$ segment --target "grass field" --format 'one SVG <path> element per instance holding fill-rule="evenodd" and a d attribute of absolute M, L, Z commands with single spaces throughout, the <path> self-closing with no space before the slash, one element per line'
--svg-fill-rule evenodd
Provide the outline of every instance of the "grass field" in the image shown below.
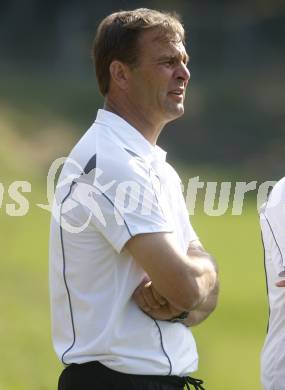
<path fill-rule="evenodd" d="M 209 390 L 232 389 L 257 390 L 261 388 L 259 381 L 259 355 L 266 329 L 267 317 L 266 289 L 264 279 L 264 272 L 262 259 L 263 255 L 260 242 L 260 235 L 255 205 L 248 203 L 245 213 L 241 216 L 208 217 L 202 214 L 193 217 L 193 223 L 200 234 L 206 247 L 215 255 L 220 267 L 221 293 L 218 307 L 215 313 L 203 324 L 195 329 L 194 333 L 197 338 L 200 355 L 200 369 L 197 375 L 206 380 Z"/>
<path fill-rule="evenodd" d="M 9 152 L 4 160 L 1 155 L 0 180 L 5 190 L 0 216 L 1 271 L 0 276 L 1 298 L 0 336 L 1 353 L 0 390 L 54 390 L 61 367 L 52 349 L 50 331 L 48 288 L 48 244 L 49 214 L 35 205 L 46 202 L 44 172 L 34 174 L 32 169 L 25 169 L 23 160 L 18 160 L 18 168 L 7 170 L 9 163 Z M 259 390 L 259 356 L 266 328 L 267 312 L 263 265 L 258 218 L 254 201 L 250 200 L 246 203 L 242 217 L 228 214 L 220 217 L 210 217 L 204 213 L 201 204 L 197 209 L 192 222 L 206 248 L 215 255 L 220 267 L 221 293 L 218 310 L 205 323 L 194 329 L 200 355 L 200 369 L 195 375 L 205 380 L 207 390 Z M 32 192 L 25 195 L 29 201 L 30 209 L 25 217 L 12 217 L 7 215 L 5 205 L 12 202 L 7 193 L 8 184 L 16 180 L 29 180 L 32 185 Z"/>

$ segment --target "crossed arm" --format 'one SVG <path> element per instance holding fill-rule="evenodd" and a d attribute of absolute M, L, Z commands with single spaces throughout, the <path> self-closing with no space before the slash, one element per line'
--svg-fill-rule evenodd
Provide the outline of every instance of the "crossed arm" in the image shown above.
<path fill-rule="evenodd" d="M 175 244 L 170 234 L 164 233 L 156 233 L 138 237 L 138 241 L 134 242 L 135 238 L 128 244 L 128 248 L 133 255 L 143 267 L 149 276 L 144 279 L 134 292 L 133 297 L 138 305 L 143 311 L 154 319 L 163 320 L 169 320 L 179 315 L 184 311 L 189 311 L 189 316 L 182 322 L 187 326 L 194 326 L 205 320 L 216 307 L 219 289 L 218 284 L 217 267 L 213 258 L 206 252 L 198 241 L 193 242 L 189 245 L 187 256 L 180 253 Z M 144 260 L 143 256 L 147 256 L 148 260 Z"/>
<path fill-rule="evenodd" d="M 181 314 L 181 311 L 171 304 L 157 292 L 151 282 L 152 281 L 144 280 L 134 292 L 133 297 L 140 308 L 152 318 L 160 320 L 170 320 Z M 217 305 L 219 288 L 217 283 L 215 287 L 205 300 L 205 301 L 189 312 L 187 318 L 181 321 L 185 326 L 190 327 L 200 324 L 203 321 L 213 312 Z"/>

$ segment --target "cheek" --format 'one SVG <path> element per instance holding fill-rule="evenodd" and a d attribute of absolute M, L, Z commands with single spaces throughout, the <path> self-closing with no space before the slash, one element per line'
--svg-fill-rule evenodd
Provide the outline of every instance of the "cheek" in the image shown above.
<path fill-rule="evenodd" d="M 138 99 L 143 100 L 150 102 L 151 101 L 154 103 L 158 101 L 161 103 L 163 101 L 167 98 L 167 93 L 171 88 L 172 70 L 161 67 L 154 72 L 141 72 L 135 75 L 135 76 L 132 80 L 132 95 Z"/>
<path fill-rule="evenodd" d="M 163 91 L 166 96 L 168 92 L 175 87 L 175 83 L 172 81 L 174 80 L 172 74 L 173 72 L 169 70 L 162 72 L 159 79 L 159 84 L 161 91 Z"/>
<path fill-rule="evenodd" d="M 136 82 L 134 83 L 136 91 L 143 95 L 149 94 L 153 88 L 154 85 L 153 80 L 145 75 L 140 75 L 136 80 Z"/>

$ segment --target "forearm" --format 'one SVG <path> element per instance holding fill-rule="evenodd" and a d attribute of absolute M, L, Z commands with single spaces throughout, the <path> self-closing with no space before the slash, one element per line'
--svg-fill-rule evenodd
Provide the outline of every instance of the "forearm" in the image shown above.
<path fill-rule="evenodd" d="M 145 283 L 146 278 L 134 293 L 134 298 L 139 306 L 146 314 L 155 319 L 169 321 L 181 314 L 181 310 L 169 302 L 157 292 L 151 282 Z M 182 323 L 186 326 L 194 326 L 205 320 L 215 308 L 217 304 L 218 294 L 218 281 L 215 287 L 206 300 L 193 310 L 191 310 L 187 318 Z"/>
<path fill-rule="evenodd" d="M 217 282 L 215 288 L 204 302 L 194 310 L 190 311 L 188 317 L 182 322 L 185 326 L 190 327 L 195 326 L 199 324 L 208 318 L 210 314 L 214 311 L 217 305 L 218 299 L 219 287 Z"/>
<path fill-rule="evenodd" d="M 191 259 L 193 261 L 200 265 L 202 270 L 201 276 L 200 280 L 198 279 L 201 300 L 197 306 L 190 309 L 188 316 L 185 320 L 181 321 L 185 326 L 193 326 L 197 325 L 203 321 L 213 312 L 217 305 L 219 290 L 218 267 L 215 260 L 211 255 L 206 252 L 200 242 L 196 241 L 195 243 L 190 244 L 188 249 L 187 254 Z M 203 260 L 201 263 L 201 257 Z M 209 272 L 211 269 L 212 266 L 212 271 Z"/>
<path fill-rule="evenodd" d="M 151 282 L 147 276 L 137 288 L 134 292 L 133 297 L 135 301 L 138 305 L 146 314 L 155 319 L 160 320 L 169 320 L 174 317 L 181 313 L 181 309 L 175 307 L 168 302 L 167 299 L 160 295 Z"/>
<path fill-rule="evenodd" d="M 192 310 L 201 304 L 207 297 L 212 290 L 216 281 L 217 275 L 215 266 L 209 254 L 204 251 L 203 248 L 198 247 L 199 243 L 191 243 L 190 253 L 184 254 L 175 236 L 169 233 L 155 233 L 153 234 L 141 234 L 134 237 L 128 241 L 126 248 L 150 278 L 155 288 L 161 296 L 165 297 L 169 303 L 180 309 L 181 312 Z"/>
<path fill-rule="evenodd" d="M 198 250 L 192 248 L 187 254 L 190 258 L 191 263 L 194 264 L 193 269 L 193 275 L 190 275 L 197 287 L 193 293 L 197 295 L 195 300 L 192 296 L 188 299 L 192 304 L 188 308 L 183 309 L 177 305 L 168 298 L 160 294 L 157 289 L 155 283 L 152 282 L 149 289 L 153 295 L 159 296 L 166 301 L 163 309 L 164 313 L 168 307 L 169 317 L 164 319 L 169 319 L 180 314 L 181 312 L 186 311 L 190 312 L 187 322 L 188 326 L 199 323 L 209 315 L 213 311 L 216 306 L 218 293 L 218 280 L 217 267 L 214 259 L 203 250 Z M 161 314 L 161 306 L 158 311 L 153 307 L 151 311 L 149 310 L 149 315 L 153 315 L 155 317 L 157 313 Z"/>
<path fill-rule="evenodd" d="M 146 239 L 147 246 L 142 246 L 140 240 L 131 242 L 136 248 L 130 247 L 142 263 L 146 262 L 144 269 L 149 277 L 145 278 L 134 292 L 133 297 L 140 308 L 149 315 L 156 319 L 167 320 L 177 316 L 182 312 L 193 311 L 200 307 L 205 311 L 205 307 L 200 305 L 205 304 L 215 287 L 218 279 L 217 268 L 214 260 L 202 247 L 198 241 L 190 243 L 187 254 L 181 254 L 179 248 L 171 235 L 156 235 L 150 241 Z M 158 244 L 156 249 L 152 251 L 150 246 Z M 157 268 L 151 269 L 153 264 L 157 264 Z M 145 257 L 139 257 L 145 252 Z M 165 268 L 169 268 L 166 273 Z"/>
<path fill-rule="evenodd" d="M 182 271 L 181 268 L 173 271 L 179 273 L 185 272 L 184 285 L 182 286 L 177 286 L 177 297 L 179 294 L 182 298 L 178 301 L 183 302 L 183 305 L 178 305 L 176 300 L 172 300 L 170 296 L 165 295 L 161 290 L 156 282 L 152 281 L 152 286 L 160 295 L 164 297 L 171 306 L 176 309 L 181 311 L 192 311 L 201 305 L 205 301 L 215 288 L 215 286 L 218 280 L 217 267 L 214 259 L 209 254 L 202 250 L 192 248 L 184 258 L 184 266 Z"/>
<path fill-rule="evenodd" d="M 190 243 L 187 252 L 187 256 L 190 260 L 191 264 L 197 272 L 192 274 L 195 279 L 198 287 L 200 299 L 196 306 L 194 306 L 188 311 L 192 311 L 200 306 L 206 301 L 207 301 L 209 296 L 214 295 L 217 288 L 218 282 L 218 267 L 216 262 L 213 256 L 206 252 L 201 243 L 197 239 L 197 241 Z"/>

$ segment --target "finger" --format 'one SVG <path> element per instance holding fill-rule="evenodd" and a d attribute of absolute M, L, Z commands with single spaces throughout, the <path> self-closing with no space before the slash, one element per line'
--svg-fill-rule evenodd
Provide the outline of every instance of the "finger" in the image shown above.
<path fill-rule="evenodd" d="M 137 287 L 135 291 L 139 289 L 144 287 L 150 280 L 148 276 L 146 275 Z"/>
<path fill-rule="evenodd" d="M 146 283 L 151 281 L 150 277 L 146 274 L 144 277 L 142 283 L 143 281 L 146 285 Z"/>
<path fill-rule="evenodd" d="M 276 284 L 277 287 L 285 287 L 285 280 L 282 280 L 278 282 Z"/>
<path fill-rule="evenodd" d="M 151 282 L 148 282 L 142 290 L 142 293 L 144 297 L 144 299 L 148 306 L 152 309 L 157 309 L 160 307 L 160 303 L 155 298 L 152 291 L 152 286 Z"/>
<path fill-rule="evenodd" d="M 174 317 L 173 316 L 173 315 L 169 309 L 168 305 L 163 305 L 165 306 L 160 306 L 160 308 L 158 309 L 154 309 L 147 313 L 150 316 L 155 319 L 162 320 L 168 320 Z"/>
<path fill-rule="evenodd" d="M 155 299 L 161 306 L 166 305 L 168 303 L 166 299 L 161 295 L 158 293 L 156 289 L 152 287 L 152 292 Z"/>
<path fill-rule="evenodd" d="M 137 288 L 134 293 L 133 296 L 134 299 L 137 304 L 142 310 L 146 312 L 150 311 L 150 308 L 147 303 L 144 297 L 143 290 L 143 288 Z"/>

